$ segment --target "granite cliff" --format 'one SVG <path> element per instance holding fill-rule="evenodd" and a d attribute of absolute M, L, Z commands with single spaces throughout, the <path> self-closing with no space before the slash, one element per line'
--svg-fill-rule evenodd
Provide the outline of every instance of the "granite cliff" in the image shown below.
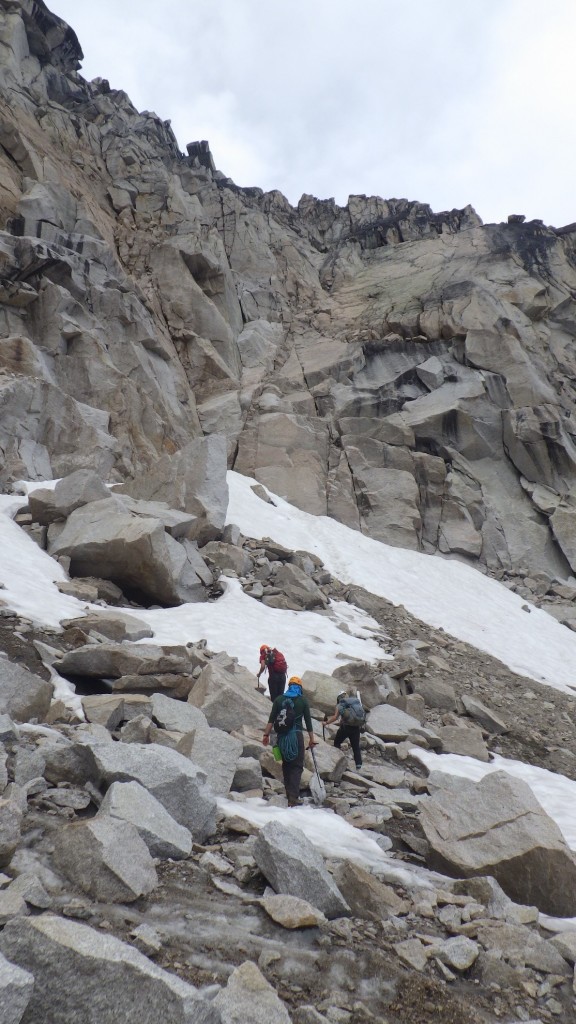
<path fill-rule="evenodd" d="M 419 202 L 352 195 L 345 207 L 304 195 L 295 208 L 279 193 L 238 187 L 215 168 L 207 143 L 191 143 L 183 156 L 168 122 L 134 108 L 127 95 L 100 78 L 87 83 L 78 71 L 83 54 L 74 32 L 37 0 L 0 0 L 0 482 L 5 489 L 17 478 L 42 479 L 89 467 L 111 481 L 128 481 L 196 438 L 218 434 L 226 438 L 228 465 L 261 481 L 307 511 L 330 516 L 387 543 L 471 560 L 493 571 L 567 578 L 576 570 L 575 433 L 576 225 L 554 230 L 538 221 L 483 225 L 471 207 L 438 214 Z"/>

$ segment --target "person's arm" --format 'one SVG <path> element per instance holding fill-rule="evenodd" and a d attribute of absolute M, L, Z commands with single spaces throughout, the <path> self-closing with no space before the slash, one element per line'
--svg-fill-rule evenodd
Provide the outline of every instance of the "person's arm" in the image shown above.
<path fill-rule="evenodd" d="M 308 732 L 309 740 L 308 747 L 312 747 L 317 744 L 317 741 L 313 731 L 311 716 L 308 701 L 304 698 L 302 698 L 303 704 L 303 715 L 306 728 Z"/>
<path fill-rule="evenodd" d="M 277 715 L 277 703 L 278 699 L 277 697 L 272 706 L 268 722 L 263 733 L 262 743 L 266 747 L 269 743 L 269 738 L 273 728 L 273 723 Z"/>
<path fill-rule="evenodd" d="M 334 714 L 329 718 L 325 716 L 324 720 L 324 724 L 328 725 L 333 724 L 338 720 L 340 716 L 338 707 L 336 707 Z"/>
<path fill-rule="evenodd" d="M 259 680 L 261 675 L 265 669 L 266 667 L 264 658 L 260 660 L 260 665 L 259 670 L 257 674 L 257 679 Z"/>

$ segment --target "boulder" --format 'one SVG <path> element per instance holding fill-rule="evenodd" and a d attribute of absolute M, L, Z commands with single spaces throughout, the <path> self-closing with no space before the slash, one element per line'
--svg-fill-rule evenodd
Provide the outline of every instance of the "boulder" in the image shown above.
<path fill-rule="evenodd" d="M 347 767 L 347 755 L 341 750 L 328 743 L 319 742 L 314 750 L 319 773 L 322 779 L 332 782 L 340 782 Z M 305 754 L 305 766 L 311 773 L 315 771 L 315 768 L 310 751 L 306 747 Z"/>
<path fill-rule="evenodd" d="M 186 733 L 202 730 L 209 730 L 210 727 L 203 712 L 192 704 L 171 698 L 159 693 L 154 693 L 151 697 L 151 714 L 153 719 L 161 728 L 172 731 Z"/>
<path fill-rule="evenodd" d="M 158 880 L 151 855 L 135 826 L 124 820 L 118 820 L 109 816 L 97 817 L 91 820 L 74 822 L 57 832 L 54 848 L 54 861 L 57 867 L 71 881 L 95 900 L 105 902 L 129 903 L 151 892 L 157 884 Z"/>
<path fill-rule="evenodd" d="M 312 707 L 323 713 L 332 714 L 335 709 L 337 696 L 347 687 L 341 680 L 333 676 L 307 669 L 302 676 L 302 684 L 304 693 Z"/>
<path fill-rule="evenodd" d="M 260 901 L 260 905 L 272 919 L 283 927 L 291 930 L 301 928 L 316 927 L 327 922 L 324 914 L 305 900 L 292 896 L 283 894 L 265 895 Z"/>
<path fill-rule="evenodd" d="M 0 661 L 0 714 L 8 715 L 14 722 L 28 722 L 35 719 L 43 721 L 49 709 L 53 693 L 53 685 L 39 676 L 28 670 L 21 665 L 2 657 Z"/>
<path fill-rule="evenodd" d="M 568 848 L 557 825 L 546 814 L 525 782 L 499 771 L 487 775 L 479 783 L 434 772 L 429 779 L 438 788 L 430 799 L 421 803 L 421 823 L 430 848 L 429 863 L 432 868 L 453 876 L 468 877 L 479 875 L 492 875 L 511 899 L 518 903 L 535 905 L 543 912 L 557 916 L 574 916 L 576 912 L 576 857 Z"/>
<path fill-rule="evenodd" d="M 49 553 L 54 557 L 65 555 L 70 558 L 70 571 L 72 576 L 97 576 L 110 580 L 123 589 L 142 594 L 151 601 L 170 606 L 184 602 L 205 600 L 204 584 L 196 573 L 184 547 L 167 533 L 159 520 L 137 516 L 127 511 L 118 497 L 111 497 L 79 508 L 70 515 L 63 529 L 48 544 Z"/>
<path fill-rule="evenodd" d="M 199 729 L 194 734 L 191 745 L 190 757 L 191 761 L 205 772 L 207 777 L 207 786 L 217 796 L 227 796 L 230 791 L 243 748 L 243 744 L 240 740 L 217 728 L 211 728 L 207 730 Z"/>
<path fill-rule="evenodd" d="M 410 908 L 409 904 L 398 896 L 392 887 L 382 882 L 364 868 L 350 861 L 339 863 L 334 874 L 334 880 L 346 902 L 349 906 L 354 917 L 380 922 L 390 917 L 407 913 Z"/>
<path fill-rule="evenodd" d="M 498 735 L 509 732 L 509 728 L 505 722 L 498 715 L 475 698 L 465 694 L 462 697 L 462 703 L 467 714 L 481 725 L 487 732 Z"/>
<path fill-rule="evenodd" d="M 155 744 L 146 745 L 115 743 L 108 744 L 92 743 L 88 748 L 91 757 L 93 772 L 99 782 L 109 785 L 115 782 L 138 782 L 157 799 L 173 818 L 191 832 L 194 841 L 201 842 L 214 833 L 216 801 L 206 784 L 207 774 L 177 751 Z"/>
<path fill-rule="evenodd" d="M 262 769 L 259 760 L 254 757 L 241 756 L 238 760 L 236 770 L 232 784 L 232 790 L 236 792 L 243 792 L 253 790 L 257 790 L 262 788 Z"/>
<path fill-rule="evenodd" d="M 133 497 L 149 500 L 165 501 L 171 508 L 190 513 L 197 517 L 194 525 L 188 532 L 188 538 L 203 544 L 217 538 L 224 527 L 228 502 L 228 488 L 226 480 L 227 464 L 226 438 L 215 434 L 192 441 L 173 456 L 164 455 L 157 459 L 150 469 L 123 486 L 122 490 Z"/>
<path fill-rule="evenodd" d="M 145 1021 L 168 1021 L 172 1024 L 220 1024 L 221 1019 L 214 1005 L 203 1001 L 194 987 L 158 967 L 130 945 L 81 923 L 51 915 L 17 920 L 9 923 L 0 936 L 0 949 L 9 960 L 23 970 L 33 974 L 34 985 L 27 1011 L 28 1020 L 54 1024 L 58 1021 L 98 1020 L 98 1024 L 141 1024 Z"/>
<path fill-rule="evenodd" d="M 192 843 L 190 831 L 176 822 L 157 799 L 137 782 L 115 782 L 107 790 L 97 815 L 98 818 L 106 815 L 112 818 L 127 822 L 134 826 L 147 847 L 152 857 L 167 859 L 182 859 L 188 857 L 191 851 Z"/>
<path fill-rule="evenodd" d="M 87 645 L 68 651 L 55 665 L 59 673 L 66 676 L 78 676 L 92 678 L 118 678 L 125 675 L 143 675 L 159 673 L 182 673 L 191 672 L 191 666 L 186 653 L 186 649 L 181 647 L 167 648 L 144 644 L 130 645 L 119 643 L 101 643 Z"/>
<path fill-rule="evenodd" d="M 463 726 L 446 726 L 436 728 L 442 744 L 443 753 L 450 753 L 473 757 L 484 762 L 489 762 L 490 756 L 488 749 L 483 739 L 481 729 L 473 727 Z"/>
<path fill-rule="evenodd" d="M 265 825 L 257 837 L 254 845 L 253 856 L 259 868 L 276 892 L 296 896 L 305 899 L 320 910 L 329 918 L 341 917 L 350 913 L 350 909 L 326 868 L 322 857 L 300 829 L 285 826 L 276 820 Z"/>
<path fill-rule="evenodd" d="M 385 741 L 399 742 L 407 738 L 411 732 L 420 732 L 422 727 L 417 719 L 390 705 L 378 705 L 370 710 L 367 723 L 367 731 Z"/>
<path fill-rule="evenodd" d="M 188 697 L 188 702 L 202 710 L 210 726 L 229 732 L 237 730 L 244 725 L 264 728 L 270 713 L 270 700 L 255 689 L 254 676 L 246 670 L 238 669 L 232 673 L 214 660 L 203 669 Z"/>
<path fill-rule="evenodd" d="M 114 642 L 120 643 L 124 641 L 132 642 L 148 638 L 153 636 L 153 630 L 143 621 L 128 613 L 117 611 L 104 611 L 100 612 L 92 612 L 82 617 L 62 621 L 63 629 L 78 628 L 87 633 L 94 631 Z"/>
<path fill-rule="evenodd" d="M 327 607 L 328 599 L 307 573 L 294 564 L 283 564 L 276 573 L 274 580 L 274 586 L 280 589 L 283 595 L 289 601 L 288 606 L 296 610 L 302 609 L 309 610 Z"/>
<path fill-rule="evenodd" d="M 92 502 L 106 499 L 110 496 L 110 492 L 100 477 L 90 469 L 80 469 L 60 479 L 56 485 L 53 492 L 55 509 L 59 514 L 58 518 L 66 519 L 75 509 Z"/>
<path fill-rule="evenodd" d="M 252 1024 L 291 1024 L 290 1014 L 275 991 L 254 963 L 248 960 L 233 971 L 228 980 L 226 987 L 217 994 L 213 1006 L 219 1011 L 222 1024 L 241 1024 L 248 1021 Z"/>
<path fill-rule="evenodd" d="M 254 563 L 252 558 L 246 550 L 234 545 L 217 541 L 212 541 L 202 547 L 202 556 L 213 569 L 219 574 L 240 577 L 247 576 L 252 570 Z"/>
<path fill-rule="evenodd" d="M 2 1009 L 2 1018 L 3 1024 L 20 1024 L 31 997 L 34 985 L 34 976 L 28 971 L 24 970 L 8 960 L 0 953 L 0 1005 Z"/>

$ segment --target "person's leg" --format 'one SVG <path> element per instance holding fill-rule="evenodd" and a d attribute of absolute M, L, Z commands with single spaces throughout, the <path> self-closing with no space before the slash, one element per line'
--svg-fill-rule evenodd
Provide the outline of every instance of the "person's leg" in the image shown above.
<path fill-rule="evenodd" d="M 362 768 L 362 758 L 360 746 L 360 728 L 356 727 L 350 726 L 348 730 L 348 735 L 354 756 L 356 768 Z"/>
<path fill-rule="evenodd" d="M 342 723 L 338 728 L 337 732 L 334 739 L 334 746 L 338 749 L 341 747 L 342 743 L 347 737 L 347 729 Z"/>
<path fill-rule="evenodd" d="M 270 694 L 270 698 L 272 702 L 284 692 L 286 680 L 286 674 L 282 672 L 276 672 L 269 670 L 268 677 L 268 685 Z"/>
<path fill-rule="evenodd" d="M 295 758 L 290 761 L 283 761 L 282 766 L 283 776 L 286 794 L 289 806 L 294 806 L 299 802 L 300 783 L 304 765 L 304 739 L 302 731 L 297 731 L 298 748 L 298 752 Z"/>

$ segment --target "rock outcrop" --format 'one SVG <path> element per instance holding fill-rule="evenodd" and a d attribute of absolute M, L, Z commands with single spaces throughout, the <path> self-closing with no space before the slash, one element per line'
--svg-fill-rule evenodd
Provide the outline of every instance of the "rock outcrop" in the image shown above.
<path fill-rule="evenodd" d="M 139 499 L 160 499 L 197 517 L 188 537 L 201 543 L 219 539 L 226 499 L 222 468 L 226 461 L 310 512 L 326 514 L 388 543 L 480 562 L 491 570 L 528 569 L 564 579 L 576 570 L 575 516 L 576 398 L 572 335 L 576 281 L 574 224 L 556 231 L 538 221 L 483 225 L 471 207 L 435 214 L 423 203 L 351 195 L 346 206 L 304 195 L 295 208 L 279 193 L 240 188 L 216 169 L 207 143 L 191 143 L 183 156 L 167 121 L 135 109 L 126 95 L 99 78 L 87 83 L 78 71 L 83 54 L 73 31 L 42 4 L 1 1 L 0 10 L 3 68 L 0 90 L 0 308 L 0 484 L 91 470 Z"/>

